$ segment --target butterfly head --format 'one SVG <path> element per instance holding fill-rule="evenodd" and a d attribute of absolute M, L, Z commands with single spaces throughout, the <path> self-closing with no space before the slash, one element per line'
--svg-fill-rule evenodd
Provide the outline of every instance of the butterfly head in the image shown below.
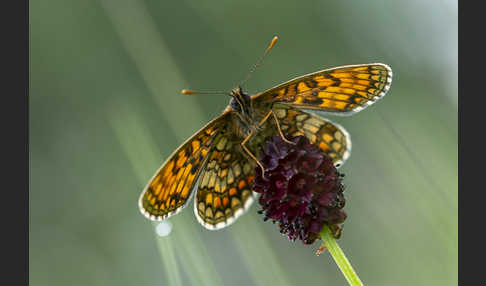
<path fill-rule="evenodd" d="M 250 105 L 251 99 L 250 95 L 247 94 L 243 92 L 241 87 L 236 87 L 238 88 L 233 89 L 230 94 L 232 98 L 231 97 L 230 104 L 231 110 L 232 110 L 241 114 L 244 115 L 250 116 Z"/>

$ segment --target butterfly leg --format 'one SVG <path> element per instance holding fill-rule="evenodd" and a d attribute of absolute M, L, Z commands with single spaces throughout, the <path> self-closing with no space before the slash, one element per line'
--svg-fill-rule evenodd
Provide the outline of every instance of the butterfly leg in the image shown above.
<path fill-rule="evenodd" d="M 283 140 L 287 143 L 294 145 L 297 144 L 287 139 L 284 135 L 281 129 L 280 124 L 276 115 L 273 111 L 274 110 L 270 110 L 259 123 L 258 126 L 260 127 L 267 121 L 271 114 L 272 115 L 276 123 L 279 134 Z"/>
<path fill-rule="evenodd" d="M 262 177 L 265 178 L 265 173 L 264 168 L 260 161 L 254 156 L 246 146 L 246 142 L 255 134 L 256 129 L 253 129 L 248 135 L 241 143 L 242 148 L 243 148 L 248 155 L 258 164 L 262 171 Z M 294 145 L 297 144 L 293 142 L 286 139 L 281 130 L 281 128 L 278 119 L 273 111 L 274 110 L 270 110 L 258 124 L 258 127 L 261 127 L 268 119 L 272 114 L 274 119 L 277 125 L 277 128 L 282 139 L 286 142 Z"/>
<path fill-rule="evenodd" d="M 287 139 L 286 138 L 283 133 L 281 129 L 280 124 L 276 115 L 273 111 L 274 110 L 270 110 L 270 112 L 275 120 L 277 127 L 278 130 L 281 137 L 285 142 L 290 144 L 294 145 L 297 144 Z"/>
<path fill-rule="evenodd" d="M 242 148 L 243 148 L 248 155 L 258 164 L 262 171 L 262 177 L 265 178 L 265 173 L 264 168 L 260 161 L 254 156 L 246 146 L 246 142 L 252 137 L 257 129 L 252 129 L 252 130 L 248 135 L 241 143 Z M 273 113 L 271 109 L 258 124 L 258 127 L 262 126 L 270 116 Z"/>
<path fill-rule="evenodd" d="M 265 178 L 264 173 L 264 168 L 260 161 L 255 157 L 245 145 L 246 143 L 251 137 L 254 133 L 254 131 L 251 131 L 248 135 L 241 143 L 242 148 L 243 148 L 248 155 L 258 164 L 262 171 L 262 177 Z"/>

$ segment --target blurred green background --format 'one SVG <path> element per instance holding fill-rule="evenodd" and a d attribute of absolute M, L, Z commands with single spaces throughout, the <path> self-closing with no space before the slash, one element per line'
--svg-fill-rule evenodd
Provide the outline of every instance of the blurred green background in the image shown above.
<path fill-rule="evenodd" d="M 157 238 L 153 225 L 138 212 L 137 200 L 146 182 L 171 152 L 189 136 L 222 111 L 228 102 L 228 97 L 211 95 L 185 96 L 179 93 L 182 88 L 202 90 L 229 90 L 237 84 L 261 55 L 273 36 L 278 35 L 280 40 L 260 68 L 246 85 L 245 90 L 255 93 L 302 74 L 340 65 L 382 62 L 392 66 L 394 76 L 389 94 L 371 107 L 351 117 L 329 117 L 349 130 L 353 140 L 352 156 L 341 169 L 345 174 L 348 218 L 339 242 L 365 285 L 457 285 L 457 160 L 457 85 L 457 2 L 452 0 L 435 1 L 271 1 L 265 0 L 217 1 L 35 0 L 30 2 L 30 283 L 34 285 L 347 285 L 329 253 L 317 257 L 313 254 L 319 245 L 305 246 L 299 241 L 291 242 L 279 234 L 277 226 L 262 220 L 255 205 L 232 226 L 218 232 L 206 231 L 194 218 L 192 205 L 171 220 L 175 228 L 168 237 Z"/>

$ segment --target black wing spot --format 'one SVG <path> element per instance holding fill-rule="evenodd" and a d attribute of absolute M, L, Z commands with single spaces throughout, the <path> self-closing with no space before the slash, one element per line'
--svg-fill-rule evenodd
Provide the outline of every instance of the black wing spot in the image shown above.
<path fill-rule="evenodd" d="M 313 79 L 309 79 L 309 80 L 305 82 L 308 87 L 312 88 L 316 88 L 318 83 Z"/>
<path fill-rule="evenodd" d="M 320 104 L 322 103 L 322 99 L 318 97 L 308 98 L 310 97 L 304 97 L 303 99 L 303 103 L 310 104 Z"/>

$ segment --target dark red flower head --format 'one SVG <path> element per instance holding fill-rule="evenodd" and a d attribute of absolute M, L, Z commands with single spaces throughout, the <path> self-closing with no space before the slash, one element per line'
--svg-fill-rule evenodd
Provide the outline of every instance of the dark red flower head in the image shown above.
<path fill-rule="evenodd" d="M 261 194 L 259 203 L 263 209 L 258 212 L 265 215 L 264 220 L 271 219 L 274 223 L 278 221 L 281 234 L 287 234 L 290 240 L 300 239 L 305 244 L 311 244 L 318 238 L 324 224 L 328 225 L 336 238 L 341 234 L 339 224 L 343 223 L 347 216 L 342 209 L 346 203 L 343 195 L 344 187 L 341 182 L 343 175 L 338 172 L 331 158 L 325 154 L 315 145 L 311 144 L 305 136 L 299 136 L 292 139 L 295 145 L 285 142 L 280 136 L 276 136 L 271 140 L 266 142 L 260 161 L 265 169 L 264 178 L 262 176 L 261 168 L 257 166 L 253 190 Z"/>

